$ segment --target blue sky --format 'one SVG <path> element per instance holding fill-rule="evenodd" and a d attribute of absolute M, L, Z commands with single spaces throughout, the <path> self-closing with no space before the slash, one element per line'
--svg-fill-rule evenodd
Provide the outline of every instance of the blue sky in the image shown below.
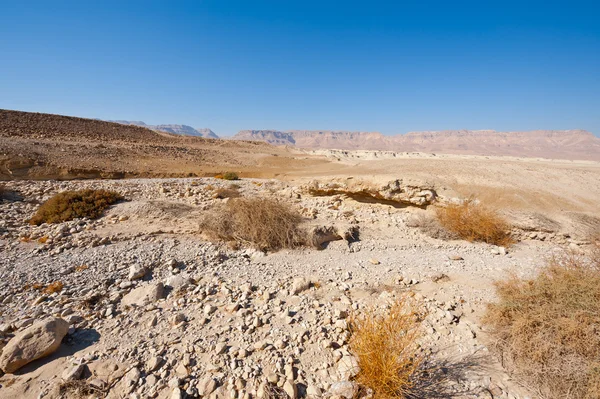
<path fill-rule="evenodd" d="M 226 0 L 204 1 L 42 1 L 0 0 L 0 108 L 54 113 L 105 119 L 143 120 L 148 123 L 178 123 L 210 128 L 225 136 L 243 129 L 316 129 L 374 131 L 390 134 L 424 130 L 467 129 L 523 130 L 583 128 L 600 135 L 600 2 L 567 1 L 409 1 L 244 1 Z"/>

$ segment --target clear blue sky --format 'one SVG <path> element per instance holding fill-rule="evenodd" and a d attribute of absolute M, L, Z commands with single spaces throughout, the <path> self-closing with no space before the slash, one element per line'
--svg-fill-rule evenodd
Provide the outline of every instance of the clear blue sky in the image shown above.
<path fill-rule="evenodd" d="M 232 134 L 241 129 L 320 129 L 378 131 L 388 134 L 422 130 L 465 129 L 523 130 L 583 128 L 600 135 L 600 2 L 568 1 L 328 1 L 236 1 L 232 0 L 190 1 L 49 1 L 0 0 L 0 108 L 65 114 L 92 118 L 141 120 L 150 123 L 178 123 L 211 128 L 219 134 Z"/>

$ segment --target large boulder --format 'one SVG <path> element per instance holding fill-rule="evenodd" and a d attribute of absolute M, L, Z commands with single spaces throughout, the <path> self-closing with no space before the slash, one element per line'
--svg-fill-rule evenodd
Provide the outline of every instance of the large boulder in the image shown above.
<path fill-rule="evenodd" d="M 133 290 L 124 296 L 121 302 L 122 306 L 134 306 L 143 307 L 151 304 L 164 297 L 164 288 L 163 284 L 159 282 L 160 283 L 145 285 L 137 288 Z"/>
<path fill-rule="evenodd" d="M 64 336 L 68 333 L 69 326 L 68 322 L 60 318 L 56 318 L 52 317 L 41 321 L 34 324 L 16 335 L 11 339 L 3 350 L 0 356 L 0 368 L 6 373 L 12 373 L 27 364 L 35 360 L 49 355 L 58 349 Z"/>

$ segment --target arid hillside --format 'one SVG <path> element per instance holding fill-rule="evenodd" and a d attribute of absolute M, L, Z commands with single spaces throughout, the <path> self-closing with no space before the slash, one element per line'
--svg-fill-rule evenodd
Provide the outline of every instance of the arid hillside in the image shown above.
<path fill-rule="evenodd" d="M 288 150 L 257 142 L 228 141 L 170 134 L 136 126 L 67 116 L 4 110 L 0 110 L 0 179 L 29 178 L 104 178 L 213 175 L 229 168 L 239 173 L 250 173 L 255 176 L 264 175 L 272 176 L 278 173 L 282 158 L 290 156 Z M 287 170 L 303 166 L 307 160 L 293 158 L 284 161 Z M 319 164 L 318 159 L 311 164 Z"/>

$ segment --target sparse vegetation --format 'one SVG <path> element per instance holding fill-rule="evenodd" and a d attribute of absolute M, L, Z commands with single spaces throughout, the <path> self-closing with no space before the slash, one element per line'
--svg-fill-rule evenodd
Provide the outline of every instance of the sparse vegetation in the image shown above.
<path fill-rule="evenodd" d="M 568 397 L 589 399 L 600 398 L 600 254 L 594 250 L 590 256 L 568 255 L 551 259 L 546 267 L 534 279 L 522 279 L 515 277 L 497 283 L 498 302 L 489 305 L 485 319 L 498 339 L 497 345 L 505 364 L 537 391 L 542 398 L 555 399 Z"/>
<path fill-rule="evenodd" d="M 89 269 L 89 266 L 85 264 L 77 266 L 75 268 L 76 273 L 77 272 L 81 272 L 85 270 Z"/>
<path fill-rule="evenodd" d="M 60 281 L 56 281 L 51 283 L 41 291 L 47 294 L 51 294 L 56 293 L 61 291 L 64 287 L 63 283 Z"/>
<path fill-rule="evenodd" d="M 226 173 L 219 174 L 214 177 L 216 178 L 226 180 L 238 180 L 240 179 L 237 173 L 233 172 L 224 172 Z"/>
<path fill-rule="evenodd" d="M 419 368 L 423 360 L 419 354 L 417 342 L 421 333 L 419 326 L 420 316 L 414 311 L 406 300 L 398 300 L 385 313 L 372 308 L 360 315 L 352 315 L 349 320 L 350 335 L 350 349 L 357 357 L 360 370 L 355 380 L 362 386 L 372 389 L 375 397 L 383 399 L 394 398 L 406 398 L 415 386 Z"/>
<path fill-rule="evenodd" d="M 277 250 L 283 248 L 293 248 L 301 245 L 303 236 L 298 226 L 302 220 L 301 216 L 297 213 L 287 204 L 264 198 L 236 198 L 223 205 L 217 207 L 201 221 L 200 227 L 203 232 L 213 238 L 228 241 L 236 241 L 254 246 L 261 250 Z"/>
<path fill-rule="evenodd" d="M 71 191 L 66 191 L 57 194 L 42 204 L 38 209 L 36 213 L 29 221 L 30 224 L 37 225 L 44 223 L 58 223 L 84 217 L 93 219 L 99 217 L 107 207 L 124 198 L 120 194 L 112 191 L 102 190 L 89 190 Z"/>
<path fill-rule="evenodd" d="M 438 208 L 436 212 L 439 223 L 446 230 L 451 233 L 455 234 L 459 237 L 468 241 L 478 241 L 501 246 L 509 246 L 515 242 L 511 237 L 510 232 L 510 227 L 506 220 L 495 211 L 478 203 L 474 199 L 470 198 L 457 205 L 453 204 L 443 208 Z"/>
<path fill-rule="evenodd" d="M 59 384 L 58 389 L 58 395 L 62 398 L 86 398 L 92 396 L 96 397 L 100 397 L 104 396 L 104 391 L 98 388 L 91 385 L 86 381 L 80 380 L 73 381 L 63 381 Z"/>

